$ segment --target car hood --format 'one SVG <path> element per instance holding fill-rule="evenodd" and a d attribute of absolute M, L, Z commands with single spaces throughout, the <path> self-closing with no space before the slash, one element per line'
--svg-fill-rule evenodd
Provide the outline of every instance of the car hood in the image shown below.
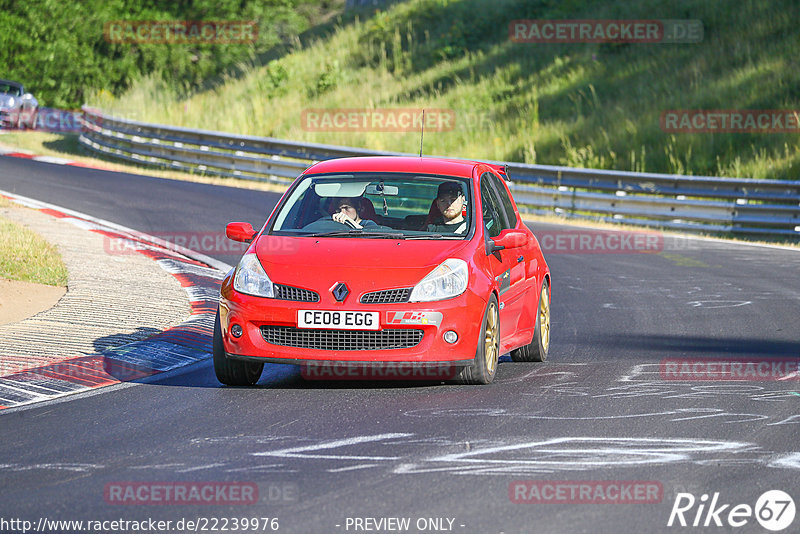
<path fill-rule="evenodd" d="M 326 286 L 333 281 L 346 279 L 356 282 L 366 290 L 373 288 L 412 286 L 447 258 L 455 257 L 465 259 L 465 251 L 471 242 L 467 240 L 406 240 L 351 238 L 318 238 L 275 236 L 261 236 L 255 246 L 255 251 L 265 270 L 273 282 L 305 287 Z"/>

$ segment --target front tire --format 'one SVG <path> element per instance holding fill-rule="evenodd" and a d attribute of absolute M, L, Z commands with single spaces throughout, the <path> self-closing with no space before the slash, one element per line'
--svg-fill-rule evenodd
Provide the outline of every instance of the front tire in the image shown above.
<path fill-rule="evenodd" d="M 482 322 L 475 358 L 472 364 L 462 369 L 456 378 L 457 382 L 464 384 L 488 384 L 492 382 L 496 373 L 499 357 L 500 333 L 499 310 L 496 296 L 492 294 L 487 305 Z"/>
<path fill-rule="evenodd" d="M 38 109 L 33 109 L 30 113 L 26 122 L 26 130 L 36 130 L 36 122 L 38 115 Z"/>
<path fill-rule="evenodd" d="M 546 361 L 548 355 L 550 342 L 550 316 L 549 285 L 547 279 L 544 278 L 541 289 L 534 333 L 531 343 L 512 351 L 511 354 L 512 361 L 519 362 L 542 362 Z"/>
<path fill-rule="evenodd" d="M 218 380 L 225 385 L 234 386 L 251 386 L 257 383 L 261 375 L 263 368 L 263 363 L 242 361 L 231 359 L 226 356 L 222 339 L 220 320 L 220 314 L 218 309 L 216 316 L 214 326 L 212 347 L 213 351 L 213 361 L 215 373 Z"/>

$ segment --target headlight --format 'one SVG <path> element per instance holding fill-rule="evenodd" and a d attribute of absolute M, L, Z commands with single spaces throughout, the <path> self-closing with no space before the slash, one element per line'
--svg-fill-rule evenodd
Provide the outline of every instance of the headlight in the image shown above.
<path fill-rule="evenodd" d="M 255 253 L 249 253 L 244 255 L 237 267 L 234 279 L 233 287 L 238 292 L 255 296 L 272 298 L 274 297 L 273 284 L 265 272 Z"/>
<path fill-rule="evenodd" d="M 409 300 L 411 302 L 437 301 L 458 296 L 466 290 L 468 283 L 468 270 L 467 263 L 460 259 L 451 258 L 446 260 L 432 271 L 420 282 L 413 288 Z"/>

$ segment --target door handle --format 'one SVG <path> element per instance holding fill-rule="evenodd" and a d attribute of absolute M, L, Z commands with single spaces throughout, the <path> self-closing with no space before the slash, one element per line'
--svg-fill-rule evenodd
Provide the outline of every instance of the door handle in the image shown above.
<path fill-rule="evenodd" d="M 524 261 L 524 257 L 523 256 L 519 256 L 517 259 L 517 263 L 520 263 Z"/>

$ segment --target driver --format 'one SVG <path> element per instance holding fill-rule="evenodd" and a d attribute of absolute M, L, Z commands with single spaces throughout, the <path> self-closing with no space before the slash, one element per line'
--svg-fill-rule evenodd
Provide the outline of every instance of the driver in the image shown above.
<path fill-rule="evenodd" d="M 352 228 L 358 229 L 378 225 L 374 221 L 366 219 L 362 219 L 360 215 L 364 212 L 362 203 L 365 199 L 361 197 L 347 198 L 336 199 L 331 205 L 333 209 L 332 219 L 337 222 L 344 224 Z"/>
<path fill-rule="evenodd" d="M 427 225 L 427 231 L 439 233 L 448 233 L 463 234 L 467 228 L 467 222 L 464 216 L 465 212 L 466 200 L 460 184 L 453 182 L 445 182 L 439 185 L 434 205 L 436 209 L 432 209 L 434 217 L 431 223 Z"/>

